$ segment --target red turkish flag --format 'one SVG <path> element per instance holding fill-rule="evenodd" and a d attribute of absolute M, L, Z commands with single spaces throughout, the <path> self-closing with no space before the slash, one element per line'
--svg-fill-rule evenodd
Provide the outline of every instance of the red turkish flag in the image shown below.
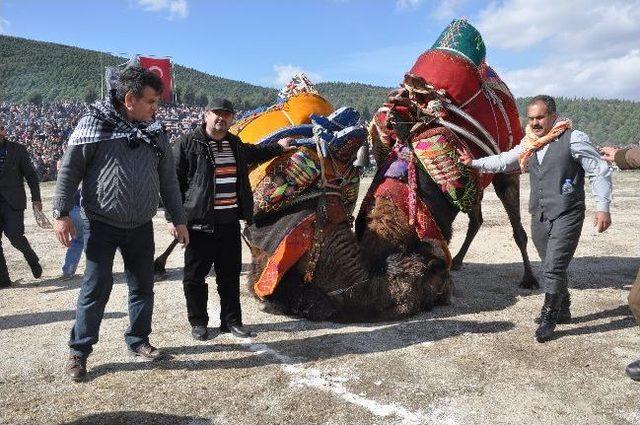
<path fill-rule="evenodd" d="M 172 103 L 172 85 L 171 64 L 169 59 L 162 59 L 139 56 L 139 62 L 141 67 L 156 73 L 162 80 L 163 86 L 162 100 L 166 103 Z"/>

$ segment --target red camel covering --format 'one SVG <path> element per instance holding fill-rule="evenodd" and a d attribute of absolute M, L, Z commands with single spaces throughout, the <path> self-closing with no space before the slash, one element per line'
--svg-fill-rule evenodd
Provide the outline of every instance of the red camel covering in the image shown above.
<path fill-rule="evenodd" d="M 476 119 L 491 135 L 497 143 L 501 151 L 508 150 L 520 141 L 523 136 L 515 101 L 505 84 L 499 78 L 493 69 L 484 63 L 477 67 L 463 57 L 446 51 L 436 50 L 430 50 L 421 55 L 408 73 L 424 79 L 426 83 L 438 89 L 443 89 L 456 105 Z M 447 118 L 477 135 L 478 131 L 462 119 L 452 114 Z M 485 156 L 479 149 L 471 148 L 476 157 Z"/>

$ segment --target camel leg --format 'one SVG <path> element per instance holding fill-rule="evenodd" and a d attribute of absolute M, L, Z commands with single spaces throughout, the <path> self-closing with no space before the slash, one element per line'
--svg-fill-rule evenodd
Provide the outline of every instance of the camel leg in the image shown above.
<path fill-rule="evenodd" d="M 166 273 L 165 265 L 168 258 L 174 249 L 178 242 L 175 238 L 166 249 L 159 257 L 155 259 L 154 264 L 154 273 L 157 275 L 162 275 Z"/>
<path fill-rule="evenodd" d="M 483 217 L 482 215 L 481 204 L 484 193 L 480 192 L 476 203 L 468 214 L 469 222 L 465 239 L 459 251 L 452 261 L 451 270 L 459 270 L 462 266 L 464 258 L 472 242 L 480 228 L 483 222 Z"/>
<path fill-rule="evenodd" d="M 495 174 L 493 181 L 493 186 L 507 213 L 513 230 L 513 236 L 523 258 L 524 272 L 522 280 L 519 286 L 525 289 L 535 289 L 539 288 L 539 284 L 533 273 L 527 250 L 527 235 L 522 225 L 520 210 L 520 198 L 519 175 L 515 174 Z"/>

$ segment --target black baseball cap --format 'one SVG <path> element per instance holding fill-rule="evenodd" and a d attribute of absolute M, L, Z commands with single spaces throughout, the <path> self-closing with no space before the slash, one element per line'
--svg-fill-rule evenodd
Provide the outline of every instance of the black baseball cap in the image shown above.
<path fill-rule="evenodd" d="M 232 103 L 229 100 L 221 98 L 215 98 L 210 102 L 208 107 L 206 108 L 209 110 L 221 110 L 226 111 L 231 113 L 235 113 L 234 107 Z"/>

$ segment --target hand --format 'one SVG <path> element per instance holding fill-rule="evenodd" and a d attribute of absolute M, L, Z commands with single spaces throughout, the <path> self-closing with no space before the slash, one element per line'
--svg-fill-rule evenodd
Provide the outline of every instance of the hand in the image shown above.
<path fill-rule="evenodd" d="M 544 137 L 548 137 L 552 139 L 555 139 L 564 133 L 567 129 L 571 128 L 572 124 L 570 120 L 565 120 L 559 122 L 551 129 L 547 135 L 543 136 Z"/>
<path fill-rule="evenodd" d="M 462 147 L 463 148 L 457 148 L 456 150 L 459 156 L 458 161 L 464 165 L 470 167 L 473 159 L 470 152 L 466 148 Z"/>
<path fill-rule="evenodd" d="M 58 240 L 59 240 L 64 247 L 69 247 L 72 239 L 76 237 L 76 230 L 70 217 L 62 217 L 55 220 L 54 223 L 54 231 Z"/>
<path fill-rule="evenodd" d="M 555 139 L 562 135 L 567 128 L 567 127 L 559 125 L 554 127 L 553 127 L 546 136 L 542 136 L 551 139 Z"/>
<path fill-rule="evenodd" d="M 38 211 L 42 212 L 42 202 L 40 201 L 33 201 L 32 204 L 34 210 L 38 210 Z"/>
<path fill-rule="evenodd" d="M 295 146 L 290 146 L 290 145 L 295 139 L 291 137 L 284 137 L 277 141 L 277 145 L 278 144 L 283 148 L 283 152 L 286 152 L 295 149 Z"/>
<path fill-rule="evenodd" d="M 184 249 L 189 243 L 189 233 L 186 225 L 174 225 L 173 223 L 169 223 L 168 226 L 169 232 L 182 246 Z"/>
<path fill-rule="evenodd" d="M 599 234 L 605 231 L 610 227 L 611 223 L 611 216 L 609 212 L 604 212 L 598 211 L 594 219 L 594 226 L 597 230 Z"/>
<path fill-rule="evenodd" d="M 602 153 L 602 158 L 606 161 L 611 163 L 615 162 L 615 156 L 619 149 L 618 148 L 610 147 L 601 147 L 600 150 L 601 155 Z"/>

